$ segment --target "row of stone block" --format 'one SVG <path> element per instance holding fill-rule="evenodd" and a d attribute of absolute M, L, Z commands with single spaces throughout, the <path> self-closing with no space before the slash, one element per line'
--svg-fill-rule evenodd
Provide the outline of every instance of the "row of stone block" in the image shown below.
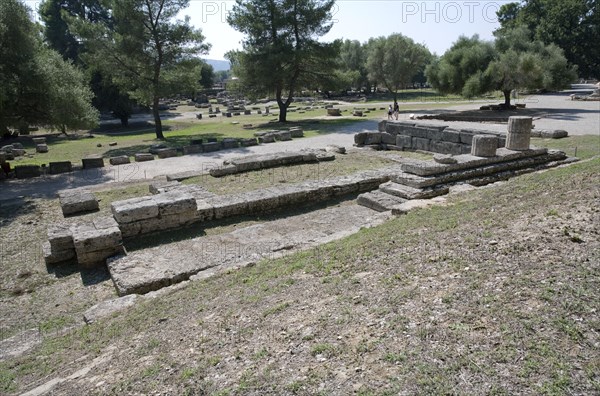
<path fill-rule="evenodd" d="M 279 153 L 273 153 L 247 156 L 226 161 L 224 161 L 223 166 L 210 169 L 210 176 L 218 177 L 245 172 L 281 166 L 304 163 L 310 163 L 318 161 L 317 155 L 313 152 L 281 152 Z"/>
<path fill-rule="evenodd" d="M 224 195 L 216 195 L 200 190 L 195 193 L 189 189 L 194 186 L 179 186 L 175 184 L 166 187 L 154 186 L 153 190 L 159 193 L 149 197 L 141 197 L 113 203 L 111 207 L 114 217 L 119 224 L 124 237 L 131 237 L 163 230 L 180 228 L 193 223 L 222 219 L 234 216 L 249 215 L 310 202 L 320 202 L 344 195 L 376 189 L 381 183 L 389 181 L 391 176 L 401 171 L 399 165 L 384 170 L 370 171 L 352 175 L 317 181 L 306 182 L 287 186 L 280 186 L 238 194 Z"/>
<path fill-rule="evenodd" d="M 45 260 L 47 264 L 55 264 L 76 259 L 79 265 L 84 268 L 90 268 L 103 265 L 108 257 L 124 253 L 121 231 L 116 221 L 110 217 L 101 217 L 90 222 L 68 225 L 64 224 L 54 225 L 48 229 L 48 240 L 43 246 Z"/>

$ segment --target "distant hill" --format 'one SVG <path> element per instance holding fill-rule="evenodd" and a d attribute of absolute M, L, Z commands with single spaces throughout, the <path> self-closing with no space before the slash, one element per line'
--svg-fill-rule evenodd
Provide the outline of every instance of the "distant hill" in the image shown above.
<path fill-rule="evenodd" d="M 230 65 L 229 61 L 224 60 L 220 60 L 204 59 L 208 64 L 212 65 L 215 72 L 217 71 L 228 70 L 230 69 Z"/>

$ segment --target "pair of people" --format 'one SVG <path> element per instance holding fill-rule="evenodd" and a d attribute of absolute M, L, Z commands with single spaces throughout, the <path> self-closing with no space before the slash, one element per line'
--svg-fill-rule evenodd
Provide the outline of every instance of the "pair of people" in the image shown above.
<path fill-rule="evenodd" d="M 388 110 L 388 120 L 391 120 L 393 115 L 395 118 L 395 120 L 398 120 L 399 114 L 399 105 L 396 100 L 394 102 L 393 108 L 391 104 L 390 103 Z"/>

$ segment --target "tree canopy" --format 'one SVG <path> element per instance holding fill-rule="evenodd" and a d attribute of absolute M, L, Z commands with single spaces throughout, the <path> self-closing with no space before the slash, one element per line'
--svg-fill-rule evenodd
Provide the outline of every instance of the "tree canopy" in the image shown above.
<path fill-rule="evenodd" d="M 395 102 L 397 99 L 398 91 L 411 83 L 420 71 L 422 71 L 431 58 L 430 52 L 424 45 L 415 43 L 413 40 L 401 34 L 393 34 L 387 37 L 380 37 L 372 40 L 369 45 L 368 67 L 371 79 L 383 84 L 389 91 L 393 93 Z"/>
<path fill-rule="evenodd" d="M 438 60 L 427 67 L 426 74 L 431 85 L 442 93 L 455 93 L 470 97 L 498 90 L 504 93 L 506 107 L 510 105 L 510 95 L 513 90 L 522 88 L 533 89 L 559 89 L 565 87 L 577 77 L 573 68 L 569 66 L 560 48 L 554 45 L 545 45 L 539 41 L 528 40 L 528 32 L 522 28 L 498 32 L 495 42 L 482 41 L 476 35 L 471 38 L 462 37 Z"/>
<path fill-rule="evenodd" d="M 239 78 L 241 84 L 246 92 L 256 95 L 267 95 L 274 94 L 279 108 L 279 122 L 286 122 L 287 109 L 292 102 L 295 92 L 302 88 L 326 83 L 333 78 L 340 42 L 322 43 L 316 40 L 330 31 L 332 24 L 332 14 L 333 0 L 322 1 L 318 0 L 237 0 L 228 18 L 229 24 L 237 30 L 245 34 L 242 51 L 233 51 L 228 54 L 234 75 Z"/>
<path fill-rule="evenodd" d="M 520 2 L 504 4 L 497 13 L 501 24 L 500 31 L 513 29 L 517 27 L 526 27 L 530 33 L 530 39 L 542 41 L 547 44 L 555 44 L 563 50 L 568 61 L 572 64 L 577 65 L 580 76 L 585 77 L 600 77 L 600 15 L 600 0 L 525 0 Z"/>
<path fill-rule="evenodd" d="M 210 48 L 200 30 L 192 28 L 188 16 L 183 20 L 176 19 L 178 13 L 189 5 L 189 0 L 111 0 L 109 4 L 112 20 L 93 23 L 78 17 L 71 19 L 71 25 L 83 41 L 87 49 L 85 57 L 88 64 L 97 64 L 104 73 L 111 76 L 113 82 L 140 103 L 152 107 L 157 138 L 163 139 L 164 135 L 159 110 L 159 99 L 181 91 L 183 86 L 188 92 L 192 87 L 197 87 L 201 74 L 197 56 L 206 52 Z"/>
<path fill-rule="evenodd" d="M 31 124 L 57 128 L 64 132 L 68 129 L 92 127 L 97 123 L 98 113 L 91 105 L 92 94 L 87 86 L 83 73 L 68 61 L 64 61 L 60 55 L 44 45 L 39 34 L 40 28 L 30 20 L 28 8 L 18 0 L 3 0 L 0 4 L 0 80 L 0 132 L 5 133 L 9 127 L 23 128 Z"/>

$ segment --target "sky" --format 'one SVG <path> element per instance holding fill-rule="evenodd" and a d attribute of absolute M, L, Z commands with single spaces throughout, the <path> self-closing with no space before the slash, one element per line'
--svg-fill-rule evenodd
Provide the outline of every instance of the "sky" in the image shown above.
<path fill-rule="evenodd" d="M 331 41 L 338 38 L 365 41 L 372 37 L 387 36 L 393 33 L 400 33 L 411 38 L 418 43 L 425 44 L 431 52 L 441 55 L 462 35 L 471 36 L 476 33 L 483 39 L 493 39 L 492 33 L 499 25 L 497 21 L 496 12 L 502 5 L 511 1 L 413 1 L 391 0 L 337 0 L 333 10 L 333 25 L 329 33 L 320 40 Z M 220 60 L 224 59 L 224 54 L 233 49 L 240 49 L 243 36 L 228 25 L 226 21 L 227 14 L 233 7 L 236 1 L 206 0 L 190 0 L 190 6 L 181 12 L 180 17 L 190 16 L 192 25 L 203 30 L 207 42 L 213 46 L 205 58 Z M 26 0 L 26 4 L 35 9 L 40 1 Z"/>

